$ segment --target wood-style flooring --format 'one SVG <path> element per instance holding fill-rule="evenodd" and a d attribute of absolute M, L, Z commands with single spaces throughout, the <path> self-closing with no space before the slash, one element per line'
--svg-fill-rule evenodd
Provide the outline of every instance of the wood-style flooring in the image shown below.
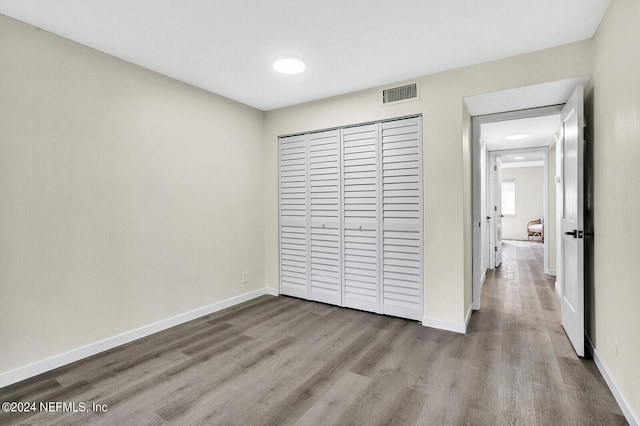
<path fill-rule="evenodd" d="M 576 356 L 559 322 L 559 302 L 554 289 L 554 279 L 542 273 L 542 244 L 526 242 L 504 242 L 504 265 L 488 274 L 482 293 L 482 309 L 472 315 L 466 336 L 424 327 L 415 322 L 290 298 L 266 296 L 193 321 L 13 385 L 0 390 L 0 401 L 51 401 L 107 404 L 107 413 L 59 411 L 0 415 L 0 425 L 18 424 L 197 425 L 332 425 L 465 425 L 608 425 L 627 424 L 620 410 L 593 362 Z"/>

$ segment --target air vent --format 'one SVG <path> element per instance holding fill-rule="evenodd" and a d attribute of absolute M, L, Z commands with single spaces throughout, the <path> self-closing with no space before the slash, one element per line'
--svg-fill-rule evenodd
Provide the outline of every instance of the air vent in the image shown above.
<path fill-rule="evenodd" d="M 418 97 L 418 92 L 417 83 L 410 84 L 391 88 L 383 90 L 383 104 L 387 104 L 395 102 L 417 99 Z"/>

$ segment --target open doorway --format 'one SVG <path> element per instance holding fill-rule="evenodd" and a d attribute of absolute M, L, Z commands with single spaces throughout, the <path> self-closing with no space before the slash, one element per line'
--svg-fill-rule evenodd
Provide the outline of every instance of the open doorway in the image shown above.
<path fill-rule="evenodd" d="M 555 186 L 556 164 L 555 145 L 562 125 L 560 115 L 548 108 L 541 111 L 529 111 L 535 114 L 540 112 L 548 114 L 498 121 L 481 122 L 479 126 L 481 151 L 480 156 L 488 158 L 488 166 L 481 171 L 487 184 L 481 187 L 481 198 L 486 200 L 483 207 L 486 214 L 489 237 L 482 240 L 483 253 L 489 253 L 490 257 L 488 268 L 494 268 L 500 266 L 501 252 L 501 240 L 524 241 L 543 245 L 544 263 L 541 268 L 547 275 L 555 275 L 556 267 L 556 190 Z"/>
<path fill-rule="evenodd" d="M 474 236 L 474 309 L 480 309 L 480 289 L 488 271 L 500 266 L 502 257 L 502 240 L 530 241 L 543 247 L 543 271 L 550 275 L 555 274 L 556 237 L 555 186 L 556 163 L 555 143 L 561 127 L 560 112 L 562 106 L 558 105 L 504 113 L 473 117 L 474 159 L 474 196 L 481 202 L 474 202 L 474 218 L 478 218 Z M 528 223 L 540 221 L 541 229 L 534 238 L 529 239 Z"/>
<path fill-rule="evenodd" d="M 572 83 L 564 81 L 517 89 L 464 99 L 472 119 L 473 246 L 473 294 L 472 309 L 480 310 L 482 281 L 487 263 L 482 256 L 486 253 L 487 235 L 496 241 L 489 249 L 495 252 L 494 265 L 498 266 L 501 258 L 502 226 L 502 206 L 500 201 L 501 191 L 497 190 L 498 182 L 502 185 L 502 155 L 508 151 L 526 148 L 509 146 L 507 150 L 490 150 L 483 134 L 483 126 L 502 122 L 506 125 L 512 125 L 520 120 L 546 117 L 550 120 L 559 114 L 561 126 L 552 132 L 556 134 L 548 145 L 539 146 L 545 156 L 543 177 L 545 190 L 549 190 L 550 184 L 555 185 L 557 194 L 555 213 L 553 209 L 549 210 L 549 195 L 543 196 L 543 218 L 547 218 L 547 231 L 557 231 L 558 238 L 540 238 L 544 248 L 545 273 L 548 271 L 549 241 L 553 240 L 558 248 L 557 266 L 560 270 L 560 281 L 556 280 L 555 286 L 561 303 L 562 325 L 578 356 L 584 356 L 584 239 L 593 234 L 584 230 L 584 173 L 584 85 L 579 83 L 569 88 L 565 103 L 542 107 L 517 110 L 501 113 L 474 114 L 478 104 L 484 103 L 485 109 L 497 108 L 495 99 L 516 99 L 518 94 L 528 93 L 531 100 L 533 90 Z M 549 158 L 556 140 L 556 160 L 559 170 L 550 176 Z M 527 139 L 519 128 L 511 135 L 503 138 L 510 142 Z M 492 180 L 496 189 L 489 200 L 486 189 Z M 550 225 L 548 218 L 555 218 L 558 225 Z M 476 108 L 470 108 L 470 103 L 477 102 Z M 487 158 L 492 162 L 488 167 Z"/>

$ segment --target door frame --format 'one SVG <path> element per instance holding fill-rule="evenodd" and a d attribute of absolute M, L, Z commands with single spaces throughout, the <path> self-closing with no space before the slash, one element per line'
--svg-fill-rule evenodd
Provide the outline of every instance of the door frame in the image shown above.
<path fill-rule="evenodd" d="M 481 187 L 481 149 L 481 124 L 503 121 L 560 114 L 563 104 L 542 107 L 484 115 L 472 116 L 472 203 L 473 207 L 472 218 L 472 276 L 473 286 L 472 306 L 473 310 L 479 310 L 481 306 L 481 289 L 483 282 L 483 275 L 482 267 L 483 263 L 482 254 L 483 245 L 490 243 L 484 240 L 483 223 L 487 226 L 481 210 L 481 198 L 483 189 Z M 545 266 L 548 265 L 548 250 L 547 239 L 545 239 Z M 545 199 L 544 210 L 545 218 L 549 218 L 548 203 Z M 545 168 L 544 179 L 547 180 L 548 161 L 545 160 Z"/>

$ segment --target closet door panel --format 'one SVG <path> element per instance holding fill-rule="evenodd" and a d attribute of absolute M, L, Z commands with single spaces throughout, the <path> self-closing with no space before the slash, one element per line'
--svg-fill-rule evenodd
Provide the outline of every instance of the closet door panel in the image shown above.
<path fill-rule="evenodd" d="M 380 313 L 379 288 L 378 212 L 379 208 L 378 173 L 378 124 L 371 125 L 352 127 L 343 129 L 342 145 L 343 213 L 343 234 L 344 242 L 343 265 L 343 306 Z"/>
<path fill-rule="evenodd" d="M 383 313 L 418 320 L 422 319 L 423 313 L 422 302 L 423 298 L 422 285 L 422 184 L 421 179 L 422 131 L 420 118 L 413 118 L 382 123 L 382 222 L 382 293 Z"/>
<path fill-rule="evenodd" d="M 307 139 L 306 135 L 285 137 L 279 139 L 279 196 L 280 226 L 279 239 L 280 261 L 280 293 L 283 294 L 307 299 L 309 295 L 308 285 L 309 277 L 308 263 L 309 259 L 308 228 L 307 147 Z"/>
<path fill-rule="evenodd" d="M 309 134 L 309 178 L 310 212 L 310 299 L 321 302 L 341 305 L 341 262 L 340 211 L 340 130 L 325 131 Z"/>

